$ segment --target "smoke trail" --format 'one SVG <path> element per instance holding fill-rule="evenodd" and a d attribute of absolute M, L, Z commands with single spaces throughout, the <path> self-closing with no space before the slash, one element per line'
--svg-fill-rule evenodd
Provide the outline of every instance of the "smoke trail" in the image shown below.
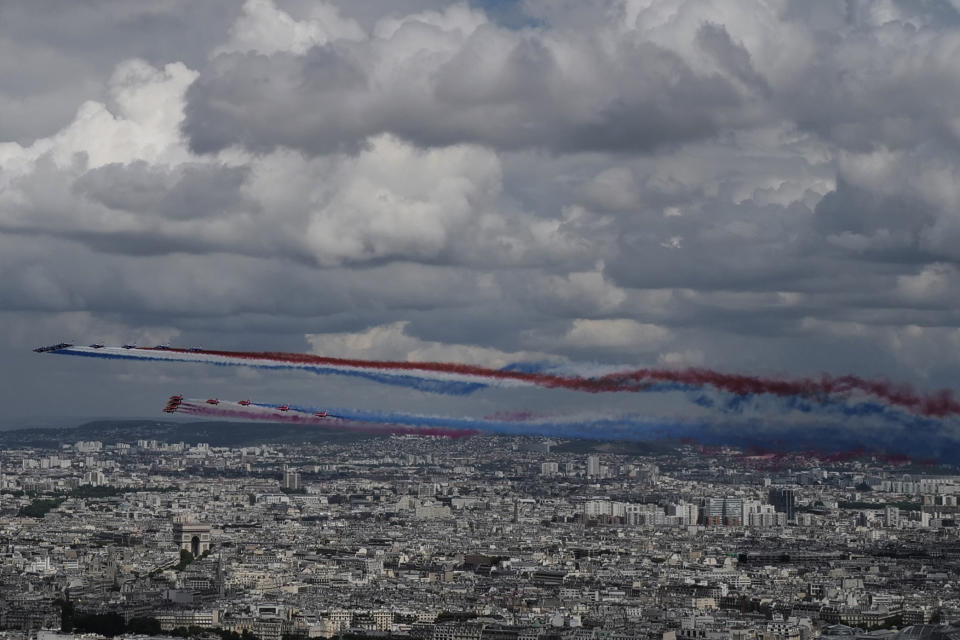
<path fill-rule="evenodd" d="M 106 359 L 131 360 L 151 362 L 174 362 L 197 363 L 229 367 L 239 366 L 265 370 L 300 370 L 322 375 L 334 375 L 361 378 L 379 383 L 410 388 L 424 392 L 458 396 L 467 395 L 489 386 L 486 382 L 477 381 L 423 377 L 399 373 L 351 367 L 317 366 L 306 364 L 295 364 L 282 361 L 246 360 L 242 358 L 206 357 L 200 352 L 177 350 L 162 350 L 147 348 L 134 348 L 130 349 L 111 347 L 96 348 L 90 347 L 71 347 L 52 351 L 51 353 Z"/>
<path fill-rule="evenodd" d="M 918 459 L 928 458 L 954 462 L 960 460 L 960 432 L 955 428 L 946 428 L 938 421 L 894 411 L 888 407 L 871 403 L 832 407 L 832 415 L 809 417 L 800 406 L 797 415 L 779 422 L 750 417 L 718 420 L 687 420 L 659 419 L 635 414 L 562 416 L 518 412 L 499 414 L 483 418 L 434 416 L 350 408 L 330 408 L 326 418 L 314 417 L 319 408 L 292 404 L 287 411 L 281 411 L 278 405 L 257 402 L 247 407 L 225 401 L 214 407 L 199 400 L 183 401 L 181 410 L 191 415 L 298 424 L 312 427 L 455 437 L 483 432 L 487 433 L 612 441 L 694 440 L 703 444 L 800 451 L 841 452 L 854 450 L 881 453 L 895 453 Z"/>
<path fill-rule="evenodd" d="M 453 363 L 427 362 L 396 362 L 333 358 L 303 354 L 146 348 L 68 347 L 51 349 L 51 353 L 92 357 L 158 361 L 197 362 L 225 366 L 247 366 L 272 369 L 299 369 L 325 375 L 339 375 L 360 377 L 383 383 L 409 387 L 422 391 L 453 395 L 466 395 L 489 386 L 533 386 L 593 393 L 712 389 L 743 398 L 760 395 L 784 398 L 798 397 L 818 404 L 864 394 L 919 415 L 937 417 L 960 415 L 960 405 L 952 391 L 947 389 L 924 395 L 905 385 L 898 385 L 882 380 L 868 380 L 855 376 L 785 379 L 724 373 L 702 368 L 682 369 L 639 369 L 600 374 L 588 377 L 574 374 L 578 369 L 525 364 L 499 369 Z"/>
<path fill-rule="evenodd" d="M 694 436 L 704 428 L 704 424 L 699 422 L 659 421 L 636 415 L 593 417 L 540 418 L 522 421 L 516 420 L 434 416 L 349 408 L 327 409 L 328 415 L 324 418 L 317 418 L 314 414 L 320 409 L 301 405 L 290 405 L 288 410 L 282 412 L 277 404 L 255 403 L 245 407 L 236 403 L 221 401 L 216 405 L 210 405 L 202 400 L 184 400 L 178 410 L 192 415 L 300 424 L 334 428 L 353 425 L 379 426 L 394 429 L 406 429 L 405 433 L 452 436 L 473 434 L 480 431 L 508 435 L 534 435 L 605 440 L 643 440 Z"/>
<path fill-rule="evenodd" d="M 338 417 L 329 416 L 322 418 L 316 417 L 313 413 L 295 410 L 281 412 L 268 405 L 252 405 L 245 407 L 236 403 L 220 402 L 216 405 L 210 405 L 201 400 L 184 400 L 176 411 L 191 415 L 222 418 L 286 423 L 338 431 L 353 431 L 378 433 L 426 435 L 458 438 L 474 435 L 476 431 L 465 429 L 458 429 L 422 426 L 413 427 L 385 421 L 379 424 L 372 422 L 358 422 Z M 257 409 L 269 409 L 264 411 Z"/>
<path fill-rule="evenodd" d="M 888 427 L 898 427 L 909 429 L 915 433 L 934 431 L 945 427 L 943 420 L 905 412 L 893 406 L 870 402 L 849 403 L 844 399 L 830 399 L 812 400 L 798 396 L 784 398 L 774 397 L 772 402 L 765 396 L 754 394 L 739 396 L 729 396 L 718 399 L 701 392 L 688 394 L 691 402 L 702 407 L 712 409 L 728 415 L 742 415 L 749 411 L 770 415 L 788 415 L 792 413 L 814 415 L 823 418 L 837 418 L 870 419 L 872 424 L 879 428 L 882 423 Z"/>

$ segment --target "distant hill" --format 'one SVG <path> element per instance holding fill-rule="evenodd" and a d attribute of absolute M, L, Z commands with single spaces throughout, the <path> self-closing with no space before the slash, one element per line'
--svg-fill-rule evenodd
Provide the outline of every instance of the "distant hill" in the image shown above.
<path fill-rule="evenodd" d="M 138 439 L 153 439 L 166 442 L 208 443 L 212 446 L 243 446 L 272 443 L 292 443 L 309 442 L 324 443 L 341 442 L 345 443 L 387 437 L 383 435 L 326 428 L 321 429 L 288 424 L 218 421 L 177 422 L 140 419 L 108 420 L 104 419 L 88 422 L 71 428 L 26 428 L 0 432 L 0 446 L 13 448 L 22 447 L 48 448 L 55 449 L 64 443 L 73 443 L 80 440 L 97 440 L 107 444 L 122 442 L 133 444 Z"/>
<path fill-rule="evenodd" d="M 556 453 L 567 453 L 586 454 L 590 453 L 603 454 L 636 455 L 644 456 L 651 455 L 664 455 L 677 453 L 681 443 L 670 440 L 640 441 L 615 441 L 593 440 L 570 440 L 554 447 L 550 450 Z"/>

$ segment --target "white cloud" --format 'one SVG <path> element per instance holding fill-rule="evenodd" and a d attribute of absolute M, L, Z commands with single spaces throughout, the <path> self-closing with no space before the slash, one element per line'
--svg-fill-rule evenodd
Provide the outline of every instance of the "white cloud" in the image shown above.
<path fill-rule="evenodd" d="M 399 361 L 428 362 L 454 362 L 501 368 L 509 364 L 522 361 L 540 361 L 558 358 L 543 353 L 533 352 L 507 352 L 487 347 L 465 344 L 453 344 L 423 340 L 405 333 L 408 322 L 401 321 L 385 325 L 375 326 L 365 331 L 353 333 L 306 334 L 313 354 L 333 357 Z"/>
<path fill-rule="evenodd" d="M 456 3 L 450 5 L 441 11 L 426 11 L 399 17 L 387 17 L 379 20 L 374 29 L 374 35 L 381 40 L 389 40 L 395 37 L 400 30 L 407 27 L 428 26 L 443 32 L 454 33 L 461 39 L 474 33 L 478 28 L 489 23 L 484 12 L 470 8 L 466 3 Z"/>
<path fill-rule="evenodd" d="M 622 289 L 609 282 L 604 276 L 601 263 L 598 270 L 571 273 L 564 277 L 556 276 L 551 276 L 545 286 L 544 294 L 572 308 L 602 313 L 609 313 L 620 307 L 627 299 L 627 293 Z"/>
<path fill-rule="evenodd" d="M 0 225 L 15 229 L 41 229 L 91 238 L 135 234 L 154 247 L 218 248 L 241 253 L 265 254 L 280 251 L 324 265 L 391 259 L 459 261 L 526 260 L 529 254 L 569 251 L 567 235 L 556 221 L 533 218 L 515 210 L 509 217 L 501 208 L 502 169 L 498 155 L 488 148 L 465 144 L 423 149 L 388 135 L 374 136 L 358 154 L 313 158 L 283 148 L 262 156 L 227 150 L 216 156 L 196 156 L 187 149 L 179 129 L 183 116 L 185 90 L 197 74 L 178 63 L 160 70 L 136 59 L 119 65 L 113 76 L 109 104 L 88 102 L 80 109 L 75 120 L 59 132 L 25 147 L 12 142 L 0 146 Z M 153 206 L 161 206 L 169 215 L 157 216 Z M 230 178 L 226 170 L 241 170 Z M 208 197 L 219 198 L 212 208 Z"/>
<path fill-rule="evenodd" d="M 638 208 L 640 204 L 639 188 L 634 175 L 628 167 L 612 167 L 601 172 L 586 184 L 583 191 L 588 204 L 603 209 L 622 211 Z"/>
<path fill-rule="evenodd" d="M 672 334 L 668 329 L 654 324 L 642 323 L 628 318 L 618 319 L 575 319 L 563 340 L 565 345 L 578 348 L 623 349 L 628 351 L 649 349 L 669 340 Z"/>
<path fill-rule="evenodd" d="M 909 299 L 918 302 L 946 302 L 943 297 L 956 288 L 957 276 L 956 268 L 948 264 L 938 263 L 927 266 L 919 273 L 915 275 L 902 275 L 897 278 L 897 291 Z"/>
<path fill-rule="evenodd" d="M 160 70 L 141 60 L 128 60 L 117 67 L 109 83 L 110 104 L 88 101 L 81 105 L 72 123 L 51 137 L 39 139 L 27 147 L 14 143 L 0 143 L 0 169 L 9 176 L 21 176 L 30 172 L 39 158 L 49 155 L 59 168 L 67 168 L 78 165 L 90 170 L 111 163 L 125 163 L 138 160 L 169 164 L 182 162 L 189 157 L 178 128 L 183 118 L 183 96 L 188 85 L 197 77 L 197 73 L 180 63 L 170 63 Z"/>
<path fill-rule="evenodd" d="M 702 351 L 694 349 L 679 351 L 673 351 L 660 354 L 658 358 L 658 364 L 669 367 L 683 368 L 687 367 L 702 366 L 705 361 L 705 356 Z"/>
<path fill-rule="evenodd" d="M 448 247 L 451 234 L 464 229 L 474 216 L 489 208 L 500 191 L 501 171 L 497 156 L 488 150 L 467 145 L 422 151 L 387 135 L 372 139 L 370 146 L 340 169 L 338 190 L 329 201 L 311 213 L 305 236 L 310 248 L 320 264 L 335 264 L 345 260 L 367 260 L 388 257 L 405 257 L 429 260 L 437 257 Z"/>
<path fill-rule="evenodd" d="M 339 7 L 323 2 L 316 2 L 311 7 L 311 14 L 308 19 L 299 21 L 277 7 L 272 0 L 245 0 L 241 14 L 231 28 L 229 41 L 217 48 L 217 53 L 242 52 L 253 52 L 264 54 L 283 52 L 302 54 L 314 46 L 322 45 L 335 40 L 363 40 L 367 35 L 357 22 L 341 16 Z"/>
<path fill-rule="evenodd" d="M 811 317 L 806 317 L 801 320 L 800 325 L 801 330 L 813 333 L 823 333 L 838 337 L 847 338 L 862 338 L 871 335 L 875 335 L 878 329 L 877 327 L 868 325 L 860 322 L 849 321 L 827 320 Z"/>

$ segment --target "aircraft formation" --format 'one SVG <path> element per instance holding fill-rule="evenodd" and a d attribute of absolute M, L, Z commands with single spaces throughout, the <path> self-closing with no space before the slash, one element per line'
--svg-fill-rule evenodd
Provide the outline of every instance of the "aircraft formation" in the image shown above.
<path fill-rule="evenodd" d="M 170 414 L 175 413 L 184 406 L 184 398 L 182 394 L 178 394 L 170 396 L 163 412 Z M 282 404 L 275 407 L 263 404 L 257 404 L 246 398 L 235 403 L 238 407 L 263 407 L 276 409 L 277 411 L 285 413 L 290 411 L 290 406 L 286 404 Z M 329 413 L 326 409 L 318 410 L 312 412 L 312 416 L 318 419 L 322 419 L 330 417 Z M 209 398 L 204 401 L 206 405 L 219 406 L 222 402 L 217 398 Z M 261 417 L 255 416 L 251 415 L 251 417 Z"/>
<path fill-rule="evenodd" d="M 303 371 L 320 375 L 337 375 L 414 389 L 425 393 L 461 396 L 498 388 L 542 389 L 566 393 L 607 394 L 661 394 L 691 405 L 692 411 L 666 410 L 662 418 L 645 411 L 618 414 L 586 409 L 581 413 L 555 414 L 519 411 L 482 417 L 444 417 L 340 407 L 333 409 L 253 402 L 249 399 L 231 402 L 213 398 L 187 401 L 180 395 L 170 397 L 163 411 L 173 413 L 316 425 L 330 418 L 343 429 L 372 424 L 421 433 L 427 430 L 451 437 L 475 431 L 613 440 L 648 440 L 666 437 L 695 439 L 705 443 L 768 447 L 773 443 L 787 443 L 790 447 L 833 442 L 842 450 L 860 447 L 924 458 L 960 460 L 960 399 L 949 389 L 931 392 L 918 391 L 907 385 L 849 375 L 789 378 L 725 373 L 703 368 L 634 368 L 572 363 L 517 363 L 498 369 L 457 362 L 384 361 L 327 357 L 310 354 L 230 351 L 127 344 L 112 347 L 97 343 L 84 346 L 62 343 L 35 349 L 39 353 L 129 360 L 251 367 L 263 370 Z"/>

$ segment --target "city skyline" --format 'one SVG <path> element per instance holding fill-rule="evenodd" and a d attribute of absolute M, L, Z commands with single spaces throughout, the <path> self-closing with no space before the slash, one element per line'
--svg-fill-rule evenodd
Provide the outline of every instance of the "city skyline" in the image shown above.
<path fill-rule="evenodd" d="M 958 467 L 925 467 L 864 456 L 817 459 L 800 455 L 777 458 L 729 448 L 709 449 L 678 443 L 646 449 L 587 442 L 480 435 L 470 439 L 330 433 L 306 443 L 240 433 L 228 424 L 185 442 L 171 432 L 152 438 L 147 424 L 127 423 L 69 432 L 26 446 L 10 441 L 0 452 L 0 635 L 21 639 L 19 632 L 66 625 L 82 631 L 196 635 L 247 630 L 262 640 L 315 637 L 444 638 L 572 640 L 613 636 L 627 640 L 671 640 L 710 633 L 716 640 L 791 640 L 848 638 L 904 640 L 920 634 L 950 636 L 960 625 L 957 583 Z M 26 544 L 25 535 L 43 538 L 43 544 Z"/>

